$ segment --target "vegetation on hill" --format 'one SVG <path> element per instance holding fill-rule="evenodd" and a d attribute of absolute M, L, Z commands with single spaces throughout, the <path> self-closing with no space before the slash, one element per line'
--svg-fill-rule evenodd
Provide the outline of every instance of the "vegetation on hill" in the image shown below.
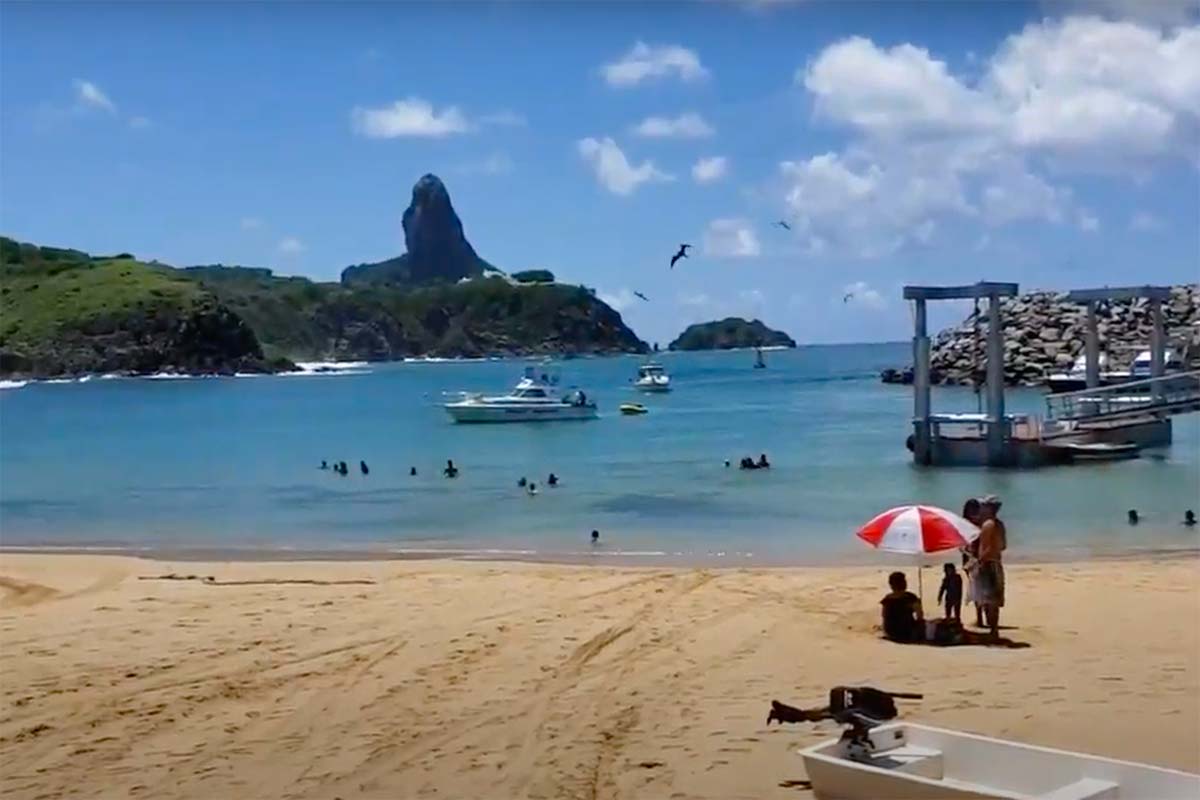
<path fill-rule="evenodd" d="M 283 366 L 266 361 L 253 331 L 202 287 L 171 268 L 137 262 L 127 254 L 113 257 L 93 257 L 77 250 L 43 248 L 0 237 L 0 373 L 19 373 L 37 376 L 122 371 L 145 373 L 169 370 L 200 373 L 246 371 L 259 372 Z"/>
<path fill-rule="evenodd" d="M 669 350 L 707 350 L 758 347 L 795 347 L 796 343 L 784 332 L 771 329 L 757 319 L 750 321 L 736 317 L 730 317 L 725 319 L 690 325 L 669 346 Z"/>
<path fill-rule="evenodd" d="M 551 271 L 542 269 L 533 269 L 515 272 L 511 274 L 512 279 L 520 283 L 551 283 L 555 282 L 555 276 Z"/>

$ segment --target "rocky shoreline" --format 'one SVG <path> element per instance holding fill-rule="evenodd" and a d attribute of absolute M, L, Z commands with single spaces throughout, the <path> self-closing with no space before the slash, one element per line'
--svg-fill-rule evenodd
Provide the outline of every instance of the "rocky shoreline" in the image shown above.
<path fill-rule="evenodd" d="M 1003 301 L 1005 380 L 1008 385 L 1039 385 L 1052 373 L 1069 371 L 1086 346 L 1086 307 L 1066 301 L 1066 293 L 1033 292 Z M 982 320 L 973 312 L 960 325 L 940 331 L 931 342 L 931 383 L 943 385 L 970 385 L 976 381 L 982 383 L 986 367 L 986 310 L 981 309 Z M 1102 304 L 1097 311 L 1101 353 L 1106 355 L 1108 369 L 1127 369 L 1139 351 L 1148 349 L 1152 327 L 1148 300 Z M 1200 284 L 1173 285 L 1170 299 L 1162 304 L 1169 348 L 1194 361 L 1200 354 Z M 883 383 L 912 383 L 912 367 L 886 369 L 880 374 Z"/>

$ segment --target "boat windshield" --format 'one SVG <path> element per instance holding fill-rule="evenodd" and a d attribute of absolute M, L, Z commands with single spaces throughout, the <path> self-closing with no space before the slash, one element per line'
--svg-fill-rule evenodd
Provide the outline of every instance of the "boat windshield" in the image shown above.
<path fill-rule="evenodd" d="M 539 398 L 543 398 L 547 396 L 545 391 L 540 388 L 526 388 L 522 389 L 518 389 L 515 393 L 515 396 L 520 397 Z"/>
<path fill-rule="evenodd" d="M 645 365 L 639 368 L 639 371 L 642 376 L 661 375 L 664 371 L 662 366 L 658 365 Z"/>

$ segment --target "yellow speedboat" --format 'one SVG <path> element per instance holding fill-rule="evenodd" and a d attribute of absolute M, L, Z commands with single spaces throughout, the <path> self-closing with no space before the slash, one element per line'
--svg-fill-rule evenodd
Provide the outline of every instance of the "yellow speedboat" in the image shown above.
<path fill-rule="evenodd" d="M 648 409 L 643 405 L 635 403 L 624 403 L 619 406 L 620 412 L 625 415 L 640 415 L 648 413 Z"/>

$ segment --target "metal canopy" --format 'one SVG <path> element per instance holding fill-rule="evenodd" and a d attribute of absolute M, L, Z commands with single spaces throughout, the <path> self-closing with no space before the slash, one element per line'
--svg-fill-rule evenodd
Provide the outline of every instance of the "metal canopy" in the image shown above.
<path fill-rule="evenodd" d="M 1070 302 L 1077 303 L 1084 303 L 1114 300 L 1130 300 L 1140 298 L 1163 301 L 1170 299 L 1170 287 L 1144 285 L 1133 287 L 1108 287 L 1092 289 L 1076 290 L 1069 292 L 1066 299 Z"/>
<path fill-rule="evenodd" d="M 904 286 L 903 291 L 904 300 L 933 300 L 968 299 L 994 297 L 1010 297 L 1018 295 L 1018 284 L 1013 283 L 989 282 L 983 281 L 972 285 L 962 286 Z"/>

